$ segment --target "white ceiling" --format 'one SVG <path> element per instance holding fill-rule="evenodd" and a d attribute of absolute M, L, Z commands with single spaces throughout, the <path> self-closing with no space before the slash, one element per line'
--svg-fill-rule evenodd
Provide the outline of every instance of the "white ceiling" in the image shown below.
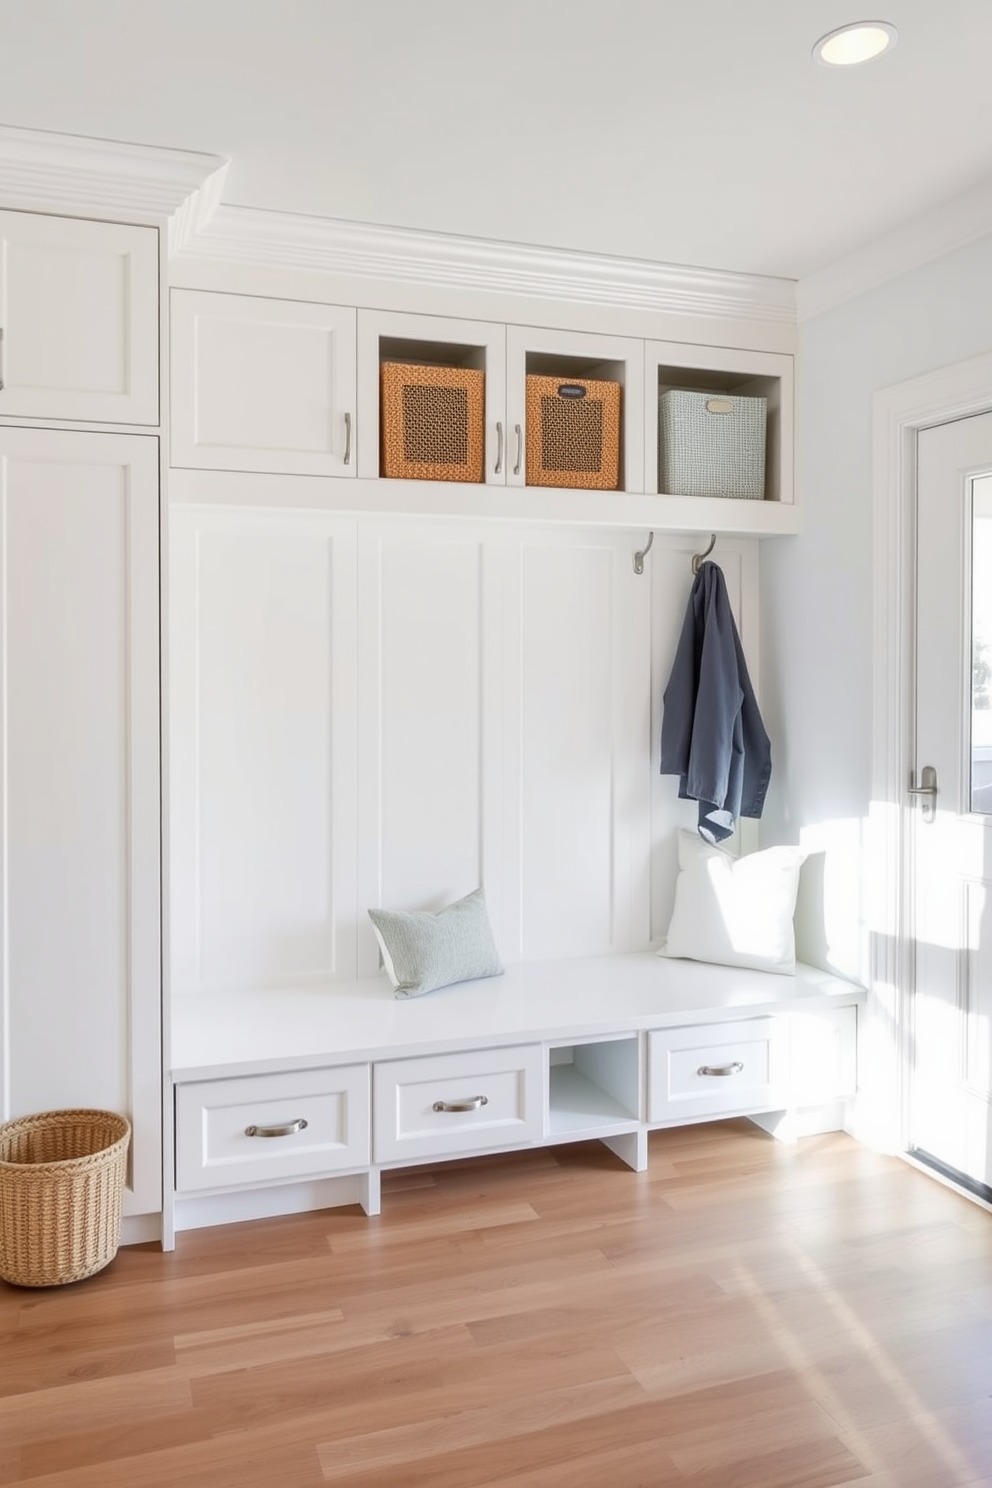
<path fill-rule="evenodd" d="M 987 100 L 992 41 L 992 0 L 869 0 L 778 0 L 345 0 L 0 0 L 0 124 L 219 154 L 231 160 L 223 198 L 229 204 L 610 255 L 794 278 L 807 276 L 913 217 L 992 180 L 992 127 Z M 814 64 L 809 55 L 817 36 L 863 15 L 894 22 L 901 36 L 895 51 L 872 64 L 838 72 Z"/>

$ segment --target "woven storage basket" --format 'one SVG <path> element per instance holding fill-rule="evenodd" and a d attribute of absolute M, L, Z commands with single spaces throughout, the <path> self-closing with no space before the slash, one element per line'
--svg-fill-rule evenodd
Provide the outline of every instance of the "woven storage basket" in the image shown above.
<path fill-rule="evenodd" d="M 381 391 L 381 473 L 384 477 L 482 482 L 484 473 L 484 433 L 485 373 L 479 370 L 442 366 L 383 362 L 380 369 Z"/>
<path fill-rule="evenodd" d="M 18 1286 L 54 1286 L 80 1280 L 102 1269 L 114 1258 L 120 1242 L 127 1151 L 131 1128 L 125 1117 L 101 1110 L 73 1109 L 26 1116 L 0 1125 L 0 1278 Z"/>
<path fill-rule="evenodd" d="M 527 485 L 595 489 L 618 489 L 619 481 L 620 383 L 610 381 L 526 375 L 526 481 Z"/>
<path fill-rule="evenodd" d="M 766 429 L 766 399 L 676 389 L 664 392 L 659 399 L 659 490 L 667 495 L 712 496 L 761 500 L 764 495 Z"/>

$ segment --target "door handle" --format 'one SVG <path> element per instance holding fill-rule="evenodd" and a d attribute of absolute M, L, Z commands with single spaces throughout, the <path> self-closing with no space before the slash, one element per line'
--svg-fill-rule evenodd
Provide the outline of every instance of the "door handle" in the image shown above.
<path fill-rule="evenodd" d="M 932 766 L 928 765 L 921 770 L 919 785 L 909 785 L 907 794 L 920 800 L 922 811 L 922 818 L 924 822 L 931 822 L 935 819 L 938 790 L 936 769 Z"/>

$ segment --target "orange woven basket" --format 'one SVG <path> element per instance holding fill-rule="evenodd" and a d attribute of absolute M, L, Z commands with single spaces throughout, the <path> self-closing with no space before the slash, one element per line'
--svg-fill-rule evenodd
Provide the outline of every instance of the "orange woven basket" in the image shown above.
<path fill-rule="evenodd" d="M 381 473 L 383 477 L 481 482 L 484 476 L 485 374 L 479 370 L 442 366 L 383 362 L 380 369 L 381 391 Z"/>
<path fill-rule="evenodd" d="M 26 1116 L 0 1125 L 0 1277 L 11 1284 L 28 1287 L 56 1286 L 83 1279 L 104 1268 L 115 1256 L 120 1242 L 126 1162 L 131 1126 L 125 1117 L 101 1110 L 75 1109 Z"/>
<path fill-rule="evenodd" d="M 618 489 L 619 481 L 620 383 L 579 378 L 526 375 L 526 403 L 527 450 L 526 485 L 595 489 Z"/>

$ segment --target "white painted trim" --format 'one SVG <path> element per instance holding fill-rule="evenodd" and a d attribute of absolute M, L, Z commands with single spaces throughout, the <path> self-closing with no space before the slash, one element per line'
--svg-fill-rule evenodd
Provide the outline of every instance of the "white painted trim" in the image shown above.
<path fill-rule="evenodd" d="M 797 288 L 798 321 L 802 323 L 838 305 L 992 232 L 992 182 L 987 182 L 932 211 L 915 217 L 820 270 L 800 279 Z"/>
<path fill-rule="evenodd" d="M 906 789 L 912 764 L 914 686 L 912 633 L 915 575 L 916 446 L 919 429 L 992 409 L 992 354 L 986 354 L 877 391 L 874 401 L 872 796 L 869 810 L 868 851 L 870 974 L 865 1036 L 861 1046 L 863 1091 L 852 1132 L 875 1147 L 895 1153 L 905 1148 L 908 1136 L 909 1016 L 912 991 L 912 930 L 908 899 Z"/>
<path fill-rule="evenodd" d="M 176 216 L 177 237 L 184 241 L 218 205 L 228 164 L 223 157 L 207 154 L 0 126 L 0 198 L 6 207 L 153 223 Z"/>
<path fill-rule="evenodd" d="M 605 256 L 316 217 L 222 205 L 179 251 L 183 255 L 285 268 L 325 271 L 374 279 L 538 296 L 548 299 L 659 310 L 689 314 L 795 323 L 795 283 L 791 280 Z"/>

